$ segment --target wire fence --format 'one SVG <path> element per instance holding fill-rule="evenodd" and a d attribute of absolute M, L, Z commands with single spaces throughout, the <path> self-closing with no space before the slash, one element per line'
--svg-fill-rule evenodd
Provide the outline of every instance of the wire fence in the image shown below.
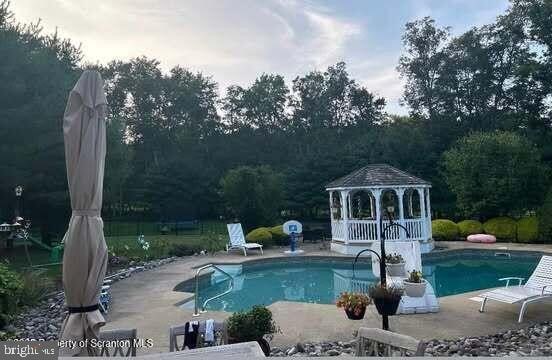
<path fill-rule="evenodd" d="M 125 221 L 116 221 L 104 220 L 104 233 L 106 237 L 112 237 L 148 235 L 195 235 L 200 236 L 209 233 L 224 234 L 226 231 L 226 226 L 224 222 L 213 220 L 209 220 L 203 221 L 197 220 L 170 222 Z"/>

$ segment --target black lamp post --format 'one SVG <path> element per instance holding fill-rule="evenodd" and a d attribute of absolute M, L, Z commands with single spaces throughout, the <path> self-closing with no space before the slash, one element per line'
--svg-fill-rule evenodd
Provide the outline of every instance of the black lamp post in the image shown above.
<path fill-rule="evenodd" d="M 19 222 L 21 217 L 20 214 L 20 201 L 23 191 L 23 186 L 19 185 L 15 187 L 14 192 L 15 190 L 16 201 L 14 209 L 14 220 L 12 226 L 12 230 L 16 231 L 20 228 L 21 224 Z M 13 231 L 7 239 L 6 246 L 7 249 L 11 249 L 13 248 L 14 236 L 15 232 Z"/>
<path fill-rule="evenodd" d="M 23 187 L 20 185 L 19 185 L 15 187 L 15 191 L 16 201 L 15 209 L 14 213 L 15 217 L 15 222 L 18 222 L 18 219 L 21 217 L 20 212 L 20 204 L 21 198 L 23 191 Z"/>
<path fill-rule="evenodd" d="M 390 223 L 384 227 L 383 220 L 383 216 L 380 216 L 380 222 L 379 224 L 381 233 L 380 246 L 380 254 L 378 254 L 374 251 L 370 249 L 365 249 L 361 251 L 357 254 L 353 263 L 353 277 L 354 275 L 354 266 L 359 256 L 364 252 L 371 252 L 376 255 L 379 261 L 380 265 L 380 283 L 382 288 L 387 287 L 386 280 L 386 261 L 385 242 L 386 238 L 385 235 L 387 230 L 392 227 L 396 226 L 402 229 L 406 232 L 407 238 L 410 237 L 409 231 L 402 225 L 398 223 L 393 222 L 392 214 L 394 213 L 394 206 L 388 206 L 385 210 Z M 388 315 L 382 315 L 382 330 L 389 330 L 389 322 Z"/>

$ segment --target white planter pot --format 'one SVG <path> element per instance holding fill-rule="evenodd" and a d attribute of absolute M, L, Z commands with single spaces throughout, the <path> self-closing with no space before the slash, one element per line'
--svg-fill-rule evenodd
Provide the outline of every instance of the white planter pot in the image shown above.
<path fill-rule="evenodd" d="M 405 263 L 400 263 L 396 264 L 386 264 L 387 274 L 387 275 L 391 276 L 400 277 L 404 277 L 406 273 L 405 270 Z"/>
<path fill-rule="evenodd" d="M 406 280 L 403 280 L 403 284 L 405 292 L 406 295 L 410 297 L 423 297 L 425 293 L 426 289 L 427 281 L 423 278 L 421 283 L 416 283 L 410 282 Z"/>

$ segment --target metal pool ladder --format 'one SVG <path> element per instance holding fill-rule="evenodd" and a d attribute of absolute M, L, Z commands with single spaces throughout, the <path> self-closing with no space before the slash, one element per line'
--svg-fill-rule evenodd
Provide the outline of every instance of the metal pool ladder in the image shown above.
<path fill-rule="evenodd" d="M 231 292 L 233 288 L 234 282 L 233 277 L 219 267 L 213 264 L 207 264 L 197 269 L 195 277 L 195 284 L 194 307 L 194 312 L 193 316 L 195 317 L 200 316 L 200 313 L 204 313 L 206 312 L 205 308 L 208 303 L 212 300 L 219 298 Z M 207 299 L 203 302 L 202 307 L 200 312 L 198 312 L 199 290 L 199 276 L 202 271 L 209 268 L 213 268 L 217 270 L 226 276 L 230 280 L 228 289 L 224 292 L 212 297 Z"/>

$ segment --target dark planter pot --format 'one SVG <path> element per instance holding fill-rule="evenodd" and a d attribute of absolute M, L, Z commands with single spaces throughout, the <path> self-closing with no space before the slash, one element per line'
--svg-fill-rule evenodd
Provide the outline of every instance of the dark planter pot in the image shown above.
<path fill-rule="evenodd" d="M 354 311 L 347 309 L 345 309 L 345 312 L 348 318 L 352 320 L 360 320 L 364 318 L 366 310 L 366 307 L 364 307 L 360 313 L 358 315 L 354 313 Z"/>
<path fill-rule="evenodd" d="M 267 357 L 270 356 L 270 346 L 267 340 L 263 338 L 258 340 L 257 341 L 263 352 Z"/>
<path fill-rule="evenodd" d="M 377 310 L 380 315 L 387 315 L 391 316 L 396 314 L 401 298 L 402 297 L 397 297 L 399 298 L 385 298 L 387 299 L 379 298 L 373 299 L 375 305 Z"/>

